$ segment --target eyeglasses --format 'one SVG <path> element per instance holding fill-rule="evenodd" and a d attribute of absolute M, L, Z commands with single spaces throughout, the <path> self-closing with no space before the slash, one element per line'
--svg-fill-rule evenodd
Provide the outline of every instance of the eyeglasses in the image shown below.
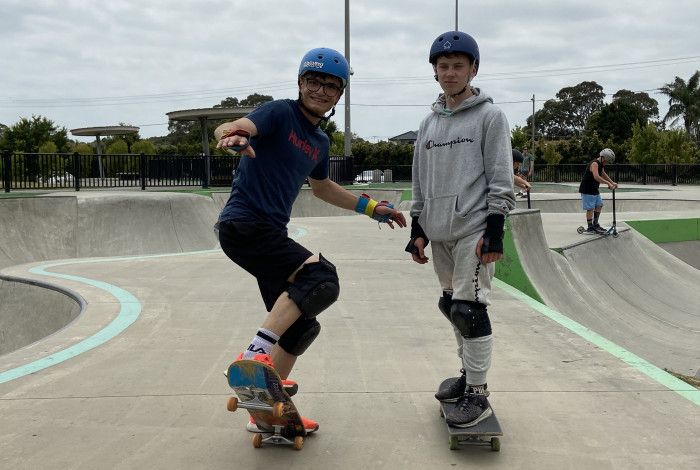
<path fill-rule="evenodd" d="M 328 82 L 321 82 L 314 78 L 305 78 L 305 84 L 308 90 L 312 92 L 316 92 L 322 87 L 325 95 L 329 97 L 334 97 L 338 95 L 342 90 L 342 88 L 332 83 Z"/>

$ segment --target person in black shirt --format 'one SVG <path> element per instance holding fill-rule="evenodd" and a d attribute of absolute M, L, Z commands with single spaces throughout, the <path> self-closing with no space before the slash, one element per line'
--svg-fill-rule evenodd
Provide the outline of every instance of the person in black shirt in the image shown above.
<path fill-rule="evenodd" d="M 606 184 L 611 191 L 615 189 L 619 186 L 605 173 L 605 165 L 609 163 L 613 163 L 615 159 L 615 154 L 611 149 L 605 148 L 599 154 L 599 156 L 588 164 L 579 187 L 579 192 L 581 195 L 582 209 L 586 211 L 587 227 L 586 234 L 600 234 L 605 233 L 605 229 L 600 226 L 598 222 L 603 206 L 603 201 L 599 191 L 599 187 L 601 183 Z"/>

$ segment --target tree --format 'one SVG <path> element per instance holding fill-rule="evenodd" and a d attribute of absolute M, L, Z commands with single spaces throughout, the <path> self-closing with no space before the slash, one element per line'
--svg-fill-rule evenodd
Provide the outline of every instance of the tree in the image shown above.
<path fill-rule="evenodd" d="M 632 136 L 628 142 L 629 146 L 628 159 L 631 162 L 636 164 L 649 163 L 656 163 L 656 156 L 655 154 L 659 131 L 654 125 L 649 124 L 642 126 L 636 123 L 633 127 Z"/>
<path fill-rule="evenodd" d="M 511 142 L 512 148 L 517 148 L 521 149 L 529 146 L 530 138 L 528 134 L 527 129 L 519 126 L 515 126 L 511 131 Z"/>
<path fill-rule="evenodd" d="M 663 118 L 663 122 L 671 121 L 672 126 L 676 124 L 682 117 L 686 133 L 695 139 L 696 142 L 700 140 L 700 71 L 696 71 L 686 82 L 681 78 L 676 75 L 674 83 L 668 83 L 660 88 L 660 92 L 668 96 L 669 109 L 667 113 Z"/>
<path fill-rule="evenodd" d="M 593 81 L 586 81 L 574 86 L 562 88 L 556 95 L 556 100 L 549 100 L 544 103 L 543 109 L 535 113 L 535 123 L 537 132 L 551 139 L 581 135 L 588 119 L 594 112 L 598 111 L 603 107 L 605 94 L 602 87 Z M 532 124 L 532 117 L 528 117 L 527 122 L 529 128 Z"/>
<path fill-rule="evenodd" d="M 682 130 L 670 130 L 660 131 L 653 125 L 649 124 L 645 126 L 634 125 L 633 134 L 629 142 L 629 160 L 635 163 L 696 163 L 698 158 L 698 152 L 689 135 Z"/>
<path fill-rule="evenodd" d="M 273 97 L 269 95 L 261 95 L 257 93 L 253 93 L 255 94 L 250 95 L 244 99 L 240 102 L 240 106 L 247 107 L 256 107 L 266 102 L 272 101 Z"/>
<path fill-rule="evenodd" d="M 562 155 L 556 150 L 555 145 L 549 144 L 545 144 L 545 146 L 543 154 L 543 158 L 547 163 L 551 165 L 558 164 L 562 159 Z"/>
<path fill-rule="evenodd" d="M 67 152 L 69 148 L 69 141 L 67 137 L 67 132 L 65 128 L 59 128 L 50 120 L 41 116 L 32 116 L 31 120 L 24 117 L 18 122 L 5 130 L 0 141 L 0 148 L 4 148 L 15 152 L 36 153 L 39 151 L 39 147 L 47 142 L 53 142 L 58 152 Z"/>
<path fill-rule="evenodd" d="M 613 96 L 613 102 L 626 102 L 635 106 L 641 110 L 647 120 L 657 120 L 659 116 L 658 102 L 652 98 L 645 92 L 635 92 L 623 89 L 616 92 Z"/>
<path fill-rule="evenodd" d="M 110 155 L 116 155 L 125 154 L 129 153 L 128 148 L 126 141 L 118 138 L 113 140 L 110 144 L 106 146 L 105 154 Z"/>
<path fill-rule="evenodd" d="M 618 100 L 604 106 L 601 110 L 593 114 L 589 119 L 584 132 L 588 133 L 596 132 L 603 141 L 611 140 L 615 145 L 621 145 L 632 136 L 632 128 L 635 123 L 641 126 L 646 126 L 647 122 L 646 113 L 639 107 L 626 100 Z M 622 153 L 620 156 L 620 162 L 624 161 L 624 156 Z"/>
<path fill-rule="evenodd" d="M 147 140 L 140 140 L 131 145 L 131 152 L 138 154 L 142 153 L 146 155 L 152 155 L 156 154 L 156 147 L 151 141 Z"/>

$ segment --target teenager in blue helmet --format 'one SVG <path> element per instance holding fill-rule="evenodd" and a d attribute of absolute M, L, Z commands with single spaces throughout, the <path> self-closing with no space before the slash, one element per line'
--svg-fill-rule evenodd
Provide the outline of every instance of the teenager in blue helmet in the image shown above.
<path fill-rule="evenodd" d="M 429 55 L 435 78 L 442 90 L 428 115 L 420 124 L 413 159 L 413 193 L 411 239 L 406 249 L 418 264 L 427 264 L 426 247 L 431 241 L 433 266 L 443 292 L 437 306 L 451 323 L 456 337 L 462 370 L 460 375 L 449 382 L 449 387 L 440 389 L 436 395 L 437 400 L 457 402 L 456 408 L 446 416 L 447 423 L 459 427 L 470 427 L 492 415 L 487 396 L 487 373 L 491 365 L 492 333 L 488 307 L 495 262 L 502 257 L 504 222 L 506 216 L 515 206 L 510 130 L 504 114 L 484 91 L 471 85 L 480 65 L 479 47 L 473 37 L 460 31 L 449 31 L 437 37 L 431 47 Z"/>
<path fill-rule="evenodd" d="M 288 378 L 298 356 L 305 352 L 320 332 L 321 327 L 316 317 L 337 300 L 339 293 L 339 281 L 334 264 L 320 254 L 316 255 L 289 237 L 287 229 L 293 203 L 307 178 L 315 196 L 333 205 L 365 214 L 380 222 L 406 227 L 405 217 L 390 205 L 363 196 L 359 198 L 329 179 L 329 139 L 319 126 L 334 109 L 349 79 L 350 69 L 346 59 L 337 51 L 327 48 L 316 48 L 303 55 L 298 71 L 298 98 L 278 100 L 263 104 L 244 118 L 222 124 L 215 131 L 219 147 L 240 153 L 242 157 L 234 177 L 230 196 L 217 221 L 221 247 L 229 258 L 256 278 L 268 315 L 246 349 L 238 358 L 259 360 L 274 366 L 289 387 L 295 386 Z M 307 432 L 318 430 L 318 422 L 303 417 Z M 259 430 L 251 419 L 247 428 L 255 432 Z"/>

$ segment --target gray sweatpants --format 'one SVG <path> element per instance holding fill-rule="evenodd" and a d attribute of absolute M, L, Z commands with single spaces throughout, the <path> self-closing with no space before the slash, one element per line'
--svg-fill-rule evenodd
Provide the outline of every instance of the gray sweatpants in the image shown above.
<path fill-rule="evenodd" d="M 495 263 L 483 265 L 476 256 L 476 246 L 483 233 L 477 233 L 455 241 L 443 242 L 432 242 L 433 265 L 443 291 L 452 292 L 453 300 L 462 300 L 473 301 L 488 305 L 492 279 L 495 271 Z M 480 385 L 486 383 L 486 376 L 491 364 L 492 350 L 492 335 L 475 338 L 464 338 L 457 328 L 453 327 L 458 346 L 457 353 L 461 360 L 466 373 L 467 383 L 471 385 Z"/>

